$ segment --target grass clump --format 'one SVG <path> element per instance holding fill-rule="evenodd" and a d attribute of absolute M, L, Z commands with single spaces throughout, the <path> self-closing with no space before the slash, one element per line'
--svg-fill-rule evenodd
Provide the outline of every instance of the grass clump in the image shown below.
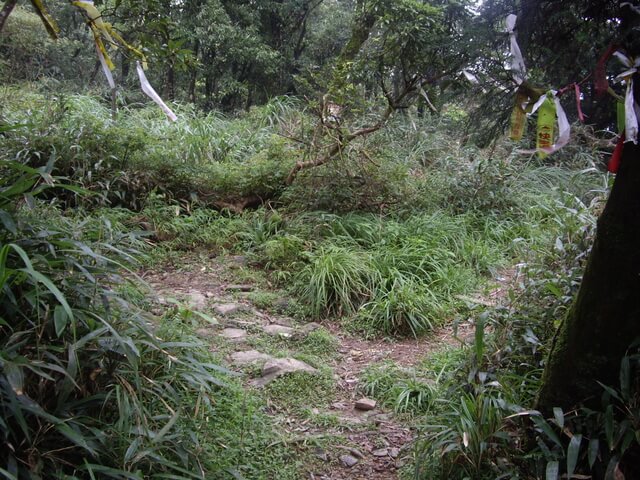
<path fill-rule="evenodd" d="M 371 267 L 370 260 L 365 252 L 355 250 L 350 248 L 332 244 L 328 244 L 311 253 L 309 263 L 301 269 L 296 280 L 296 292 L 304 302 L 310 305 L 312 313 L 317 317 L 323 314 L 354 314 L 365 299 L 371 295 L 373 288 L 375 272 Z"/>
<path fill-rule="evenodd" d="M 337 338 L 332 335 L 326 328 L 318 328 L 303 336 L 303 338 L 297 343 L 301 353 L 307 355 L 311 355 L 323 358 L 331 357 L 335 356 L 339 346 L 339 342 Z"/>
<path fill-rule="evenodd" d="M 265 388 L 265 394 L 269 400 L 275 404 L 277 408 L 283 410 L 301 414 L 310 407 L 309 402 L 313 402 L 313 407 L 321 408 L 327 406 L 335 391 L 335 382 L 330 369 L 324 369 L 317 373 L 298 372 L 280 377 L 269 383 Z M 308 358 L 304 356 L 300 358 L 307 362 Z"/>
<path fill-rule="evenodd" d="M 385 334 L 411 334 L 416 336 L 429 331 L 442 322 L 436 315 L 434 311 L 435 295 L 420 282 L 399 274 L 394 279 L 387 279 L 384 284 L 376 288 L 373 298 L 362 306 L 358 314 L 359 320 L 371 327 L 375 330 Z"/>
<path fill-rule="evenodd" d="M 418 372 L 412 369 L 403 369 L 390 362 L 386 362 L 367 368 L 362 376 L 360 387 L 363 393 L 376 399 L 382 404 L 399 413 L 424 414 L 432 410 L 435 401 L 442 394 L 437 377 L 433 378 L 418 376 Z"/>

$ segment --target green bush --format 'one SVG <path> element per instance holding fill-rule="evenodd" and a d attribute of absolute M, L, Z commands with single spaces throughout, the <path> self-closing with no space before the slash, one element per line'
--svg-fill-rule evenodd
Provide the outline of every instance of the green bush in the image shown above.
<path fill-rule="evenodd" d="M 284 180 L 296 159 L 297 151 L 268 127 L 252 125 L 249 120 L 237 119 L 231 120 L 217 114 L 204 115 L 186 107 L 175 106 L 179 116 L 178 122 L 170 123 L 154 108 L 122 108 L 114 122 L 108 108 L 93 97 L 78 95 L 60 96 L 48 102 L 37 95 L 33 96 L 40 109 L 25 109 L 21 99 L 25 94 L 15 95 L 14 89 L 2 93 L 3 115 L 8 122 L 30 124 L 30 129 L 8 134 L 1 148 L 8 155 L 37 168 L 54 160 L 54 173 L 66 176 L 75 183 L 98 194 L 89 198 L 83 197 L 81 202 L 102 205 L 117 205 L 139 210 L 151 191 L 164 194 L 170 199 L 189 202 L 195 201 L 221 209 L 242 210 L 245 201 L 256 203 L 279 196 L 284 187 Z M 74 207 L 81 199 L 75 195 L 67 194 L 60 199 Z"/>
<path fill-rule="evenodd" d="M 437 298 L 424 284 L 412 278 L 396 273 L 395 278 L 386 277 L 383 286 L 377 286 L 371 300 L 362 305 L 359 315 L 360 319 L 369 324 L 377 331 L 387 334 L 410 334 L 416 337 L 431 330 L 442 321 L 438 316 L 437 305 Z"/>
<path fill-rule="evenodd" d="M 118 293 L 122 270 L 139 254 L 133 249 L 143 244 L 134 235 L 121 230 L 117 211 L 110 220 L 84 219 L 80 216 L 62 215 L 55 207 L 42 204 L 37 197 L 49 190 L 64 181 L 51 175 L 51 166 L 32 169 L 14 161 L 0 160 L 0 204 L 0 452 L 0 471 L 8 478 L 167 478 L 208 478 L 226 469 L 245 470 L 255 478 L 268 478 L 270 470 L 285 471 L 283 456 L 263 454 L 272 440 L 264 431 L 266 423 L 252 401 L 243 400 L 240 387 L 223 385 L 233 382 L 226 371 L 214 363 L 207 346 L 180 328 L 177 319 L 153 325 L 144 313 Z M 220 442 L 235 446 L 232 453 L 219 446 Z M 252 462 L 262 462 L 262 468 L 255 468 Z"/>
<path fill-rule="evenodd" d="M 297 275 L 295 289 L 302 300 L 309 304 L 314 315 L 319 316 L 323 314 L 353 314 L 363 302 L 372 294 L 375 277 L 375 273 L 370 264 L 370 259 L 366 252 L 335 245 L 329 244 L 321 246 L 309 255 L 309 263 L 302 268 Z"/>

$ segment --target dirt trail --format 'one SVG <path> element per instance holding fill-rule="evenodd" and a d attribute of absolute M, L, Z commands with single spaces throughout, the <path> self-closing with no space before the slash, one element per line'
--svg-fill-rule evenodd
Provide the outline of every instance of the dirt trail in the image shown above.
<path fill-rule="evenodd" d="M 370 365 L 389 360 L 401 367 L 410 368 L 432 351 L 441 348 L 444 344 L 459 345 L 472 337 L 472 326 L 460 325 L 454 339 L 453 328 L 443 328 L 428 338 L 391 340 L 387 339 L 364 340 L 349 334 L 334 322 L 324 322 L 321 326 L 338 340 L 336 352 L 328 362 L 336 385 L 333 398 L 324 400 L 323 408 L 314 408 L 312 398 L 308 406 L 313 414 L 331 415 L 337 422 L 323 425 L 304 416 L 288 413 L 283 415 L 280 409 L 265 405 L 265 411 L 271 414 L 293 441 L 311 448 L 313 460 L 302 478 L 322 480 L 396 480 L 414 434 L 411 425 L 378 405 L 369 411 L 355 408 L 356 402 L 363 396 L 359 388 L 360 374 Z M 257 308 L 255 299 L 270 287 L 264 278 L 247 268 L 243 257 L 187 259 L 184 264 L 144 272 L 140 275 L 152 287 L 159 312 L 176 301 L 213 317 L 219 321 L 219 325 L 201 328 L 197 332 L 211 344 L 211 348 L 225 354 L 231 369 L 245 370 L 247 388 L 260 388 L 261 383 L 268 383 L 273 375 L 296 374 L 278 371 L 280 359 L 261 352 L 251 343 L 263 339 L 275 338 L 279 342 L 307 335 L 320 324 L 299 322 L 270 308 Z M 294 366 L 287 364 L 284 368 L 300 366 L 296 358 L 295 341 L 286 347 Z M 315 439 L 336 438 L 328 447 L 313 447 Z M 502 289 L 497 289 L 486 298 L 502 296 Z M 286 305 L 287 298 L 278 298 L 274 303 Z"/>

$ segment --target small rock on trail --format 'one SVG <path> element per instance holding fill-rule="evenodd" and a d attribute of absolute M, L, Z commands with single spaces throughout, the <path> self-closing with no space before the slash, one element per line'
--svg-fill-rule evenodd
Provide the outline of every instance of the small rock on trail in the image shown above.
<path fill-rule="evenodd" d="M 376 405 L 377 402 L 374 400 L 366 398 L 362 398 L 355 402 L 355 408 L 358 410 L 367 411 L 375 409 Z"/>
<path fill-rule="evenodd" d="M 220 304 L 215 306 L 214 309 L 215 312 L 220 315 L 227 316 L 232 315 L 240 310 L 240 305 L 232 303 L 227 304 Z"/>
<path fill-rule="evenodd" d="M 260 387 L 264 386 L 277 378 L 286 374 L 298 372 L 305 372 L 314 374 L 319 372 L 317 370 L 304 362 L 293 358 L 281 358 L 277 359 L 272 359 L 266 362 L 263 368 L 262 377 L 253 382 L 254 385 Z"/>
<path fill-rule="evenodd" d="M 342 464 L 346 467 L 350 468 L 357 464 L 358 463 L 358 459 L 350 455 L 341 455 L 339 458 Z"/>
<path fill-rule="evenodd" d="M 270 355 L 262 353 L 256 350 L 249 350 L 247 351 L 240 351 L 232 353 L 231 356 L 232 363 L 239 366 L 249 365 L 261 363 L 265 363 L 274 359 Z"/>
<path fill-rule="evenodd" d="M 231 341 L 236 342 L 240 342 L 244 340 L 247 336 L 247 332 L 245 330 L 233 328 L 225 328 L 220 335 L 225 338 Z"/>
<path fill-rule="evenodd" d="M 292 337 L 295 331 L 293 328 L 286 326 L 275 324 L 270 324 L 272 325 L 267 325 L 263 327 L 263 331 L 268 334 L 274 336 L 279 336 L 287 338 Z"/>

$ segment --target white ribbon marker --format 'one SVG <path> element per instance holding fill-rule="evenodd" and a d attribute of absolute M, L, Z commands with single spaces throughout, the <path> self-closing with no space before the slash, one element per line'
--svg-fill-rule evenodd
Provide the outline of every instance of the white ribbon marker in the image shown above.
<path fill-rule="evenodd" d="M 113 77 L 112 73 L 107 64 L 103 54 L 98 46 L 96 44 L 96 49 L 99 60 L 102 67 L 103 72 L 106 78 L 111 89 L 114 90 L 116 87 Z"/>
<path fill-rule="evenodd" d="M 633 11 L 637 14 L 639 14 L 640 16 L 640 7 L 639 9 L 636 5 L 635 7 L 631 2 L 622 2 L 620 5 L 620 7 L 627 6 Z"/>
<path fill-rule="evenodd" d="M 477 85 L 480 83 L 476 76 L 472 73 L 465 69 L 466 70 L 462 70 L 462 72 L 465 78 L 471 83 L 475 85 Z"/>
<path fill-rule="evenodd" d="M 552 146 L 547 148 L 545 147 L 529 150 L 519 150 L 518 153 L 529 154 L 536 153 L 540 151 L 551 154 L 565 146 L 570 141 L 570 124 L 557 96 L 557 91 L 551 89 L 547 94 L 541 95 L 537 102 L 534 105 L 531 112 L 527 114 L 528 116 L 533 115 L 546 100 L 551 93 L 555 106 L 559 132 L 557 140 Z"/>
<path fill-rule="evenodd" d="M 171 121 L 176 121 L 177 117 L 174 113 L 164 102 L 149 83 L 140 64 L 140 62 L 136 62 L 136 67 L 137 71 L 140 81 L 143 92 L 151 98 L 154 102 L 160 106 L 160 107 Z"/>
<path fill-rule="evenodd" d="M 638 129 L 638 112 L 640 108 L 636 102 L 634 96 L 634 84 L 633 75 L 637 72 L 640 65 L 640 57 L 633 61 L 619 50 L 614 53 L 617 59 L 628 69 L 616 77 L 617 81 L 626 81 L 626 91 L 624 104 L 625 106 L 625 142 L 632 142 L 637 145 Z"/>
<path fill-rule="evenodd" d="M 515 14 L 509 14 L 506 19 L 506 25 L 510 38 L 510 43 L 512 60 L 511 69 L 514 80 L 519 85 L 523 83 L 526 75 L 526 69 L 521 51 L 517 42 L 514 30 L 516 25 L 517 17 Z"/>

